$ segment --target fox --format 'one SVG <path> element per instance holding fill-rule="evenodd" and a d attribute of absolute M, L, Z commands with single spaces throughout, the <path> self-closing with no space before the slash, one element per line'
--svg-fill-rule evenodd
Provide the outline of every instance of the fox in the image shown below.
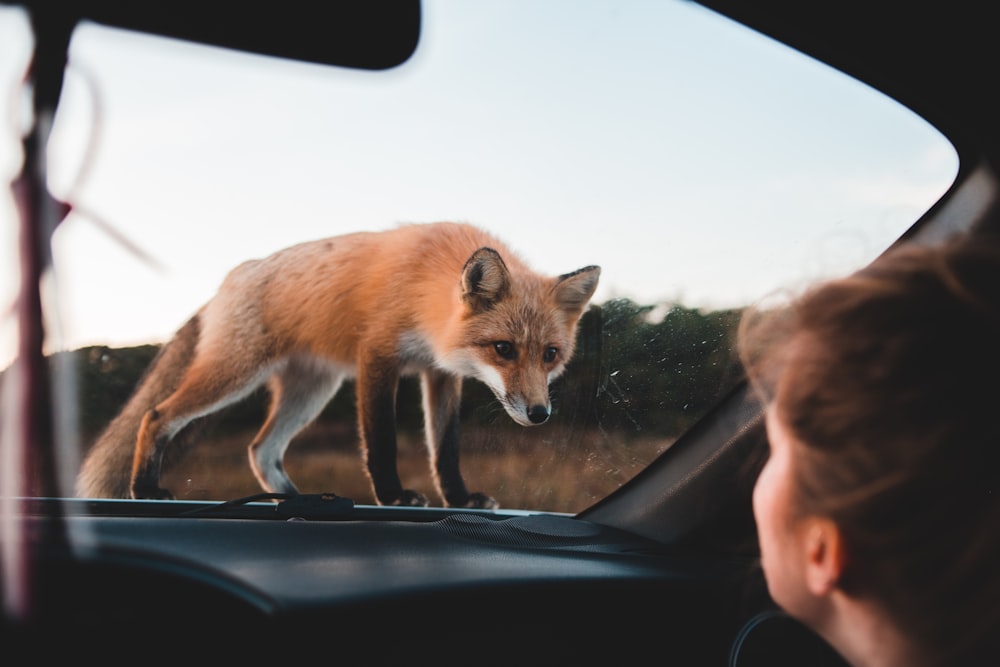
<path fill-rule="evenodd" d="M 347 380 L 355 381 L 357 421 L 362 457 L 377 505 L 428 506 L 426 494 L 403 487 L 397 469 L 396 398 L 400 378 L 419 375 L 426 445 L 435 489 L 448 507 L 495 509 L 498 501 L 484 492 L 469 492 L 459 466 L 459 413 L 463 379 L 472 378 L 486 384 L 512 421 L 527 428 L 545 423 L 551 416 L 550 383 L 562 373 L 575 351 L 577 326 L 597 287 L 601 269 L 596 264 L 554 277 L 535 271 L 493 234 L 466 222 L 405 223 L 382 231 L 361 231 L 300 243 L 239 265 L 227 274 L 217 291 L 158 351 L 126 404 L 90 447 L 78 474 L 75 488 L 79 497 L 171 499 L 173 494 L 159 485 L 164 457 L 173 444 L 191 440 L 194 424 L 266 386 L 271 396 L 266 418 L 248 446 L 250 468 L 264 492 L 297 495 L 298 490 L 283 468 L 283 459 L 293 437 L 314 420 Z"/>

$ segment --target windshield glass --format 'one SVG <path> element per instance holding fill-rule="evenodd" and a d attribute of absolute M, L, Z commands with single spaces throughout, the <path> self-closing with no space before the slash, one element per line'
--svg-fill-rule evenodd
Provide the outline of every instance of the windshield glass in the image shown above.
<path fill-rule="evenodd" d="M 458 290 L 463 277 L 431 268 L 442 237 L 423 248 L 427 262 L 414 264 L 406 242 L 373 247 L 363 259 L 311 264 L 297 258 L 214 303 L 211 318 L 236 320 L 261 302 L 263 285 L 284 284 L 283 316 L 267 324 L 272 343 L 322 328 L 324 342 L 363 329 L 346 359 L 303 360 L 301 347 L 282 357 L 254 354 L 254 338 L 225 334 L 210 357 L 215 379 L 242 364 L 253 377 L 214 402 L 232 402 L 184 447 L 168 447 L 160 485 L 178 499 L 228 499 L 262 491 L 246 453 L 274 400 L 265 376 L 294 365 L 283 394 L 302 419 L 310 400 L 321 414 L 298 433 L 289 418 L 284 469 L 299 491 L 338 493 L 365 505 L 377 502 L 365 462 L 353 366 L 379 355 L 379 367 L 405 374 L 397 394 L 398 471 L 403 487 L 445 505 L 431 468 L 457 441 L 465 484 L 507 508 L 577 513 L 618 488 L 678 439 L 740 380 L 731 338 L 742 309 L 775 293 L 860 267 L 886 248 L 945 192 L 958 170 L 954 149 L 921 118 L 852 79 L 689 2 L 591 1 L 473 3 L 426 0 L 418 50 L 404 65 L 381 73 L 296 63 L 84 24 L 73 35 L 68 72 L 48 152 L 51 192 L 75 207 L 53 236 L 54 279 L 48 287 L 49 353 L 72 352 L 77 401 L 72 427 L 59 432 L 82 459 L 129 398 L 158 349 L 215 295 L 233 267 L 296 244 L 359 231 L 391 230 L 401 223 L 466 222 L 490 232 L 538 274 L 560 276 L 596 264 L 601 276 L 573 335 L 576 350 L 550 386 L 551 404 L 525 390 L 528 425 L 518 424 L 496 395 L 528 381 L 511 368 L 543 365 L 561 331 L 549 332 L 535 356 L 514 332 L 474 335 L 470 327 L 445 328 L 457 312 L 420 324 L 431 306 L 412 306 L 426 295 Z M 22 114 L 15 90 L 32 44 L 22 15 L 5 9 L 0 15 L 0 59 L 8 112 L 0 156 L 16 155 Z M 449 376 L 464 368 L 459 427 L 444 418 L 429 456 L 423 413 L 447 412 L 439 395 L 423 403 L 418 372 L 427 366 Z M 0 213 L 6 261 L 0 262 L 0 298 L 11 304 L 17 282 L 13 206 L 5 198 Z M 563 311 L 547 302 L 525 310 L 523 328 L 568 327 Z M 380 391 L 366 387 L 375 439 L 392 429 Z M 350 291 L 376 265 L 399 290 Z M 9 308 L 0 327 L 0 368 L 8 366 L 15 346 Z M 386 468 L 393 452 L 383 447 L 367 464 Z M 3 157 L 0 166 L 10 181 L 18 161 Z M 489 303 L 477 317 L 498 313 Z"/>

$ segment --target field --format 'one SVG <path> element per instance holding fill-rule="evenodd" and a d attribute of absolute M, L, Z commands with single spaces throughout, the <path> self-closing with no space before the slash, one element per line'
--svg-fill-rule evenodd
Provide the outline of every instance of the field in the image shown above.
<path fill-rule="evenodd" d="M 550 425 L 529 429 L 512 426 L 474 427 L 463 432 L 462 467 L 469 491 L 482 491 L 496 498 L 503 508 L 541 510 L 574 513 L 584 509 L 627 481 L 671 444 L 656 438 L 617 440 L 596 428 L 587 432 Z M 355 429 L 344 421 L 313 424 L 300 434 L 287 452 L 284 467 L 302 492 L 331 492 L 354 499 L 356 504 L 374 504 Z M 214 438 L 210 435 L 194 446 L 164 474 L 163 483 L 178 499 L 223 500 L 251 495 L 261 491 L 250 470 L 246 448 L 254 434 L 250 432 Z M 403 433 L 400 438 L 398 465 L 404 486 L 424 492 L 435 506 L 442 504 L 429 475 L 427 453 L 420 437 Z"/>

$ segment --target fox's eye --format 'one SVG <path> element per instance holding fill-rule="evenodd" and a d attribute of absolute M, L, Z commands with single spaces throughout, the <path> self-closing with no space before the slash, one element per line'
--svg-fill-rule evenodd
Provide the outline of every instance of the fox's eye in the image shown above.
<path fill-rule="evenodd" d="M 509 360 L 514 358 L 515 353 L 513 344 L 507 341 L 495 341 L 493 346 L 497 354 L 501 357 Z"/>
<path fill-rule="evenodd" d="M 557 357 L 558 353 L 558 348 L 554 347 L 549 347 L 545 349 L 543 356 L 544 363 L 550 363 L 554 362 Z"/>

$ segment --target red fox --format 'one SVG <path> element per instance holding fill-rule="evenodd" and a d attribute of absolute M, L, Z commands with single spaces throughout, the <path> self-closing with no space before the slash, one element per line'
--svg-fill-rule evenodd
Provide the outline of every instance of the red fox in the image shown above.
<path fill-rule="evenodd" d="M 189 423 L 239 401 L 266 382 L 272 396 L 267 418 L 248 448 L 251 469 L 265 492 L 298 493 L 282 465 L 291 438 L 316 418 L 348 377 L 356 381 L 358 425 L 368 472 L 378 504 L 424 506 L 430 501 L 422 492 L 403 488 L 396 467 L 395 399 L 401 375 L 420 374 L 427 446 L 437 490 L 449 507 L 496 508 L 498 503 L 487 494 L 468 492 L 459 468 L 459 407 L 463 377 L 473 377 L 487 384 L 514 422 L 528 427 L 546 422 L 550 415 L 549 382 L 561 373 L 574 351 L 577 324 L 596 288 L 601 268 L 592 265 L 554 278 L 534 272 L 495 237 L 469 224 L 445 222 L 403 225 L 383 232 L 360 232 L 295 245 L 262 259 L 247 261 L 230 272 L 215 295 L 160 349 L 134 394 L 89 451 L 76 482 L 81 497 L 171 498 L 173 494 L 159 485 L 163 455 L 172 441 L 190 437 Z"/>

